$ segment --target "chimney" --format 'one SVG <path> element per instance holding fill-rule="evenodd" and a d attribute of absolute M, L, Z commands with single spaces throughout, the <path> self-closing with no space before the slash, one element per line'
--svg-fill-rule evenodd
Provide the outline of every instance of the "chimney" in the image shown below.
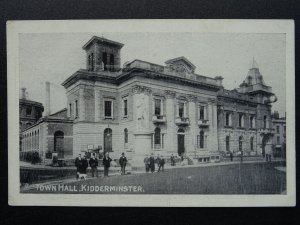
<path fill-rule="evenodd" d="M 46 87 L 46 92 L 45 107 L 45 116 L 49 116 L 50 114 L 50 82 L 46 81 L 45 83 Z"/>
<path fill-rule="evenodd" d="M 24 87 L 22 88 L 21 89 L 21 99 L 26 99 L 26 88 Z"/>

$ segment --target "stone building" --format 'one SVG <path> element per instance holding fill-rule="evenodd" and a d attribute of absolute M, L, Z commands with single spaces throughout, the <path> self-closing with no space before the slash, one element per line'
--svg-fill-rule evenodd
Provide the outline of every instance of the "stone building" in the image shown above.
<path fill-rule="evenodd" d="M 285 157 L 286 151 L 286 117 L 280 117 L 278 112 L 276 111 L 275 111 L 272 117 L 272 122 L 275 132 L 274 136 L 273 137 L 274 155 L 282 157 Z"/>
<path fill-rule="evenodd" d="M 165 66 L 155 64 L 139 60 L 135 60 L 126 64 L 121 70 L 120 61 L 120 51 L 124 44 L 93 36 L 83 48 L 87 54 L 87 69 L 82 69 L 76 72 L 61 84 L 66 88 L 68 103 L 68 115 L 73 121 L 73 150 L 74 156 L 83 151 L 87 151 L 88 146 L 98 147 L 109 153 L 113 158 L 117 158 L 123 152 L 137 164 L 142 164 L 146 154 L 154 153 L 165 156 L 186 154 L 202 160 L 209 160 L 218 151 L 217 134 L 217 109 L 216 100 L 218 91 L 222 86 L 220 77 L 211 78 L 193 73 L 196 67 L 184 57 L 167 60 Z"/>
<path fill-rule="evenodd" d="M 277 100 L 276 96 L 272 92 L 272 88 L 266 85 L 261 74 L 260 74 L 258 66 L 254 59 L 245 79 L 237 89 L 231 90 L 221 89 L 218 94 L 218 137 L 219 151 L 226 152 L 232 151 L 236 155 L 242 153 L 245 155 L 264 155 L 272 152 L 272 138 L 274 134 L 274 130 L 272 126 L 271 109 L 271 103 Z"/>
<path fill-rule="evenodd" d="M 47 155 L 59 153 L 62 158 L 74 158 L 80 153 L 96 149 L 105 152 L 110 152 L 111 158 L 118 159 L 123 151 L 134 166 L 143 165 L 144 157 L 152 153 L 166 157 L 184 155 L 191 161 L 207 162 L 220 159 L 221 152 L 243 150 L 246 155 L 263 154 L 268 150 L 272 134 L 271 113 L 272 92 L 271 87 L 266 86 L 257 66 L 253 65 L 244 81 L 238 89 L 230 91 L 223 88 L 221 75 L 213 78 L 200 75 L 195 73 L 195 66 L 184 56 L 168 60 L 163 65 L 137 60 L 124 64 L 122 69 L 120 63 L 120 54 L 123 44 L 103 38 L 93 36 L 83 47 L 86 52 L 86 69 L 79 69 L 62 83 L 66 90 L 67 100 L 67 108 L 58 113 L 44 117 L 33 127 L 24 131 L 22 136 L 29 137 L 34 128 L 40 130 L 39 142 L 41 151 Z"/>
<path fill-rule="evenodd" d="M 28 93 L 26 92 L 26 88 L 22 88 L 21 91 L 21 96 L 19 100 L 19 137 L 20 143 L 19 141 L 20 146 L 20 150 L 23 150 L 21 149 L 22 143 L 22 131 L 36 123 L 42 116 L 42 114 L 44 110 L 44 108 L 42 104 L 38 102 L 29 100 L 28 97 Z"/>

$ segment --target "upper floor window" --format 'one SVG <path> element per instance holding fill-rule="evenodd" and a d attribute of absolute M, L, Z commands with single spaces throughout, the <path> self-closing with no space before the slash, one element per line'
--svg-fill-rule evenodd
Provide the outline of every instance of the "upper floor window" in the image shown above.
<path fill-rule="evenodd" d="M 244 127 L 244 115 L 243 114 L 239 114 L 239 127 Z"/>
<path fill-rule="evenodd" d="M 184 107 L 184 103 L 180 102 L 182 103 L 179 103 L 179 110 L 178 108 L 179 112 L 179 117 L 182 117 L 180 118 L 184 117 L 184 109 L 185 111 Z"/>
<path fill-rule="evenodd" d="M 112 118 L 113 116 L 112 117 L 113 113 L 113 108 L 112 103 L 114 103 L 110 100 L 107 100 L 103 103 L 105 103 L 104 106 L 105 114 L 105 118 Z"/>
<path fill-rule="evenodd" d="M 94 71 L 94 55 L 92 52 L 88 57 L 88 70 L 90 71 Z"/>
<path fill-rule="evenodd" d="M 268 128 L 267 125 L 267 116 L 264 116 L 263 119 L 263 128 Z"/>
<path fill-rule="evenodd" d="M 70 103 L 69 106 L 69 116 L 72 117 L 73 115 L 72 107 L 72 103 Z"/>
<path fill-rule="evenodd" d="M 162 112 L 161 107 L 161 103 L 162 103 L 161 99 L 154 99 L 154 114 L 157 115 L 161 115 L 161 110 Z"/>
<path fill-rule="evenodd" d="M 250 128 L 255 128 L 255 118 L 252 114 L 252 116 L 250 116 Z"/>
<path fill-rule="evenodd" d="M 280 138 L 281 137 L 277 136 L 277 144 L 280 144 Z"/>
<path fill-rule="evenodd" d="M 129 99 L 125 98 L 123 100 L 123 115 L 124 117 L 128 116 L 128 100 Z"/>
<path fill-rule="evenodd" d="M 254 139 L 252 136 L 250 139 L 250 150 L 253 151 L 254 149 Z"/>
<path fill-rule="evenodd" d="M 78 117 L 78 100 L 75 100 L 75 116 Z"/>
<path fill-rule="evenodd" d="M 205 106 L 200 105 L 199 108 L 199 118 L 200 120 L 204 120 L 205 118 Z"/>
<path fill-rule="evenodd" d="M 102 54 L 102 60 L 104 68 L 102 69 L 107 70 L 107 54 L 108 53 L 104 52 Z"/>
<path fill-rule="evenodd" d="M 276 132 L 279 133 L 280 133 L 280 127 L 278 126 L 276 126 Z"/>
<path fill-rule="evenodd" d="M 204 148 L 204 131 L 201 131 L 200 134 L 200 141 L 199 146 L 200 148 Z"/>
<path fill-rule="evenodd" d="M 27 107 L 26 110 L 26 116 L 31 116 L 32 112 L 32 108 L 31 107 Z"/>
<path fill-rule="evenodd" d="M 112 54 L 110 54 L 110 71 L 114 71 L 114 55 Z"/>
<path fill-rule="evenodd" d="M 225 117 L 225 126 L 232 126 L 232 114 L 230 112 L 226 112 Z"/>
<path fill-rule="evenodd" d="M 154 139 L 154 144 L 156 145 L 160 145 L 161 143 L 161 132 L 160 128 L 156 127 L 158 128 L 155 128 Z"/>

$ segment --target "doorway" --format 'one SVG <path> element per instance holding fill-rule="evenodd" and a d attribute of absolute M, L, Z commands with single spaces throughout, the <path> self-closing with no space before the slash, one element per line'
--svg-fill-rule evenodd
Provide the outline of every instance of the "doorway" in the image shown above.
<path fill-rule="evenodd" d="M 58 158 L 63 158 L 64 156 L 64 133 L 61 131 L 56 131 L 54 134 L 54 152 L 58 153 Z"/>
<path fill-rule="evenodd" d="M 112 130 L 110 128 L 106 128 L 104 131 L 104 153 L 108 152 L 112 152 Z"/>
<path fill-rule="evenodd" d="M 177 137 L 178 143 L 178 155 L 181 156 L 185 151 L 185 136 L 184 131 L 181 127 L 178 131 Z"/>

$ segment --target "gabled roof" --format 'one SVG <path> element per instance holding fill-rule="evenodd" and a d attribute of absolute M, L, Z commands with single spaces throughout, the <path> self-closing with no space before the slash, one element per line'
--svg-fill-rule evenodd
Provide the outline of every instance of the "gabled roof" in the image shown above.
<path fill-rule="evenodd" d="M 165 63 L 166 65 L 174 63 L 180 61 L 182 61 L 186 64 L 193 70 L 197 69 L 196 68 L 195 65 L 194 65 L 187 59 L 183 56 L 182 56 L 180 57 L 179 57 L 172 59 L 166 61 Z"/>
<path fill-rule="evenodd" d="M 92 43 L 96 42 L 100 42 L 111 45 L 118 47 L 118 48 L 122 48 L 124 45 L 124 44 L 110 40 L 102 37 L 94 36 L 82 47 L 85 51 Z"/>

